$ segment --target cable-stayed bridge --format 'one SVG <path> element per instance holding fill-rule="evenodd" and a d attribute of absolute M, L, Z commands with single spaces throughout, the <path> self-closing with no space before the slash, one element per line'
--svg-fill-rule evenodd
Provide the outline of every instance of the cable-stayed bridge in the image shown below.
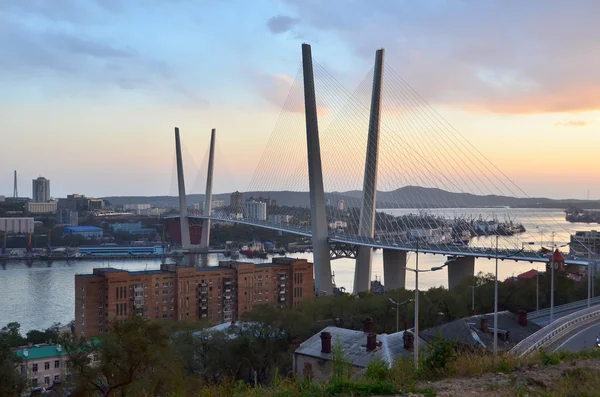
<path fill-rule="evenodd" d="M 263 198 L 232 199 L 226 209 L 212 209 L 212 200 L 216 131 L 212 130 L 208 161 L 205 198 L 201 216 L 189 216 L 187 210 L 180 137 L 176 127 L 176 163 L 179 195 L 182 249 L 192 249 L 189 232 L 189 218 L 202 219 L 202 231 L 198 250 L 205 251 L 208 247 L 211 221 L 240 223 L 310 237 L 313 244 L 316 293 L 332 294 L 331 260 L 340 257 L 356 258 L 354 292 L 370 289 L 372 248 L 383 248 L 385 284 L 389 289 L 404 287 L 407 252 L 439 254 L 450 258 L 441 262 L 437 270 L 447 266 L 450 289 L 474 273 L 475 258 L 496 258 L 516 261 L 549 262 L 548 253 L 525 248 L 539 241 L 539 246 L 550 245 L 531 233 L 519 240 L 527 224 L 542 225 L 547 237 L 561 227 L 535 209 L 520 211 L 520 220 L 491 218 L 442 217 L 435 212 L 440 208 L 469 208 L 474 197 L 525 197 L 524 192 L 451 126 L 384 61 L 384 50 L 377 50 L 374 66 L 352 94 L 323 67 L 313 61 L 310 45 L 302 44 L 302 65 L 293 81 L 273 132 L 247 191 L 309 191 L 310 207 L 280 205 Z M 398 188 L 404 186 L 421 186 L 423 190 L 400 194 Z M 570 256 L 566 264 L 587 265 L 588 261 Z M 406 208 L 418 209 L 418 214 L 402 212 Z M 439 191 L 459 193 L 451 197 Z"/>

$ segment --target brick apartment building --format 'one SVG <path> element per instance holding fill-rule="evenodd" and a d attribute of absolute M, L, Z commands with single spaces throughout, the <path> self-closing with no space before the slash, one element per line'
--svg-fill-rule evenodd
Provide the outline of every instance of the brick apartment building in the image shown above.
<path fill-rule="evenodd" d="M 111 320 L 136 314 L 144 316 L 148 319 L 206 319 L 212 325 L 230 321 L 235 321 L 245 312 L 258 305 L 267 304 L 290 308 L 296 306 L 300 301 L 314 298 L 313 264 L 304 259 L 284 258 L 273 258 L 271 263 L 256 264 L 247 262 L 226 261 L 211 267 L 180 267 L 173 265 L 161 265 L 160 270 L 130 271 L 112 268 L 95 268 L 92 274 L 75 275 L 75 335 L 89 338 L 103 334 Z"/>

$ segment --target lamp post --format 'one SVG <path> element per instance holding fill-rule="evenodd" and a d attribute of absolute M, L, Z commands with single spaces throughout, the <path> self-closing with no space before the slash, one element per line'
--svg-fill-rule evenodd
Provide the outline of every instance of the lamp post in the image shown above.
<path fill-rule="evenodd" d="M 539 310 L 539 272 L 536 268 L 536 312 L 540 311 Z M 522 246 L 521 250 L 523 251 L 525 249 L 525 245 L 533 245 L 536 243 L 534 242 L 522 242 Z"/>
<path fill-rule="evenodd" d="M 550 323 L 554 322 L 553 321 L 554 309 L 554 255 L 555 245 L 554 238 L 555 234 L 556 233 L 552 232 L 552 243 L 551 262 L 550 260 L 551 268 L 551 287 L 550 308 Z"/>
<path fill-rule="evenodd" d="M 498 235 L 496 235 L 495 265 L 495 278 L 494 301 L 494 322 L 493 345 L 493 350 L 494 354 L 497 354 L 497 342 L 498 320 L 497 322 L 498 314 L 498 262 L 499 258 L 498 239 Z M 521 250 L 512 254 L 506 256 L 503 258 L 508 258 L 512 256 L 517 255 L 523 251 L 523 248 Z"/>
<path fill-rule="evenodd" d="M 399 303 L 394 301 L 393 299 L 389 298 L 389 301 L 396 306 L 396 333 L 400 332 L 399 331 L 399 308 L 400 306 L 413 301 L 413 299 L 410 299 Z"/>
<path fill-rule="evenodd" d="M 423 270 L 418 270 L 418 260 L 419 246 L 417 240 L 416 254 L 416 258 L 415 269 L 404 267 L 405 270 L 411 271 L 415 273 L 415 314 L 414 337 L 415 340 L 414 345 L 414 360 L 415 368 L 418 368 L 419 346 L 419 330 L 418 326 L 419 316 L 419 298 L 418 277 L 419 273 L 423 273 L 428 272 L 437 271 L 442 269 L 455 259 L 454 258 L 450 259 L 443 264 L 445 265 L 433 267 L 429 269 Z"/>

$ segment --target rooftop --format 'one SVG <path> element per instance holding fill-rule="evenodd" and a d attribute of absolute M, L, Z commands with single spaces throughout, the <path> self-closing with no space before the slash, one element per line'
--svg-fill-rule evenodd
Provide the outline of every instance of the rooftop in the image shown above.
<path fill-rule="evenodd" d="M 20 357 L 26 360 L 32 360 L 48 358 L 67 355 L 65 351 L 60 345 L 43 345 L 34 345 L 31 347 L 24 347 L 15 349 L 15 353 Z"/>
<path fill-rule="evenodd" d="M 493 340 L 494 318 L 493 312 L 464 318 L 422 331 L 420 335 L 424 340 L 429 341 L 434 339 L 439 332 L 443 339 L 452 340 L 457 340 L 463 345 L 469 346 L 473 348 L 482 348 L 490 350 L 493 348 Z M 501 350 L 507 350 L 540 329 L 540 326 L 529 321 L 525 327 L 518 323 L 518 315 L 512 313 L 507 311 L 498 312 L 498 326 L 499 334 L 508 332 L 508 340 L 504 341 L 500 336 L 498 338 L 498 348 Z M 485 332 L 481 330 L 481 319 L 488 319 L 488 323 L 489 331 Z"/>
<path fill-rule="evenodd" d="M 86 231 L 90 232 L 94 232 L 103 231 L 103 229 L 93 226 L 67 226 L 62 229 L 64 230 L 68 230 L 78 232 L 76 231 L 82 232 Z"/>
<path fill-rule="evenodd" d="M 331 326 L 329 326 L 321 331 L 331 333 L 331 342 L 332 350 L 336 343 L 340 343 L 345 354 L 349 361 L 355 366 L 365 368 L 372 359 L 377 358 L 381 358 L 391 365 L 396 358 L 400 356 L 410 356 L 414 352 L 404 349 L 404 345 L 403 336 L 405 331 L 389 334 L 377 334 L 376 338 L 377 342 L 377 348 L 370 352 L 366 350 L 367 335 L 364 331 L 353 330 Z M 321 334 L 320 332 L 303 342 L 294 353 L 330 360 L 331 354 L 321 353 L 322 346 Z M 419 343 L 424 344 L 423 339 Z"/>

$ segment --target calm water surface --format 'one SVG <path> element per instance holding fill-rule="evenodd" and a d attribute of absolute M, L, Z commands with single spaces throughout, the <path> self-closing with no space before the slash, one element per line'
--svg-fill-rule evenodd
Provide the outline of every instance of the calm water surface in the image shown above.
<path fill-rule="evenodd" d="M 91 273 L 93 268 L 110 266 L 130 270 L 159 269 L 161 260 L 129 260 L 125 261 L 91 260 L 89 261 L 56 261 L 50 264 L 38 263 L 28 266 L 23 262 L 10 262 L 0 267 L 0 327 L 13 320 L 20 323 L 23 331 L 46 328 L 56 322 L 67 323 L 74 318 L 74 274 Z M 537 250 L 541 239 L 547 246 L 551 239 L 551 232 L 555 230 L 555 243 L 560 244 L 569 242 L 569 235 L 576 230 L 600 229 L 600 225 L 570 224 L 564 220 L 564 212 L 559 210 L 499 209 L 439 209 L 430 212 L 449 217 L 459 216 L 478 217 L 482 214 L 483 219 L 497 218 L 502 222 L 506 216 L 525 225 L 527 232 L 519 236 L 501 238 L 503 247 L 521 248 L 521 242 L 535 241 Z M 332 262 L 336 285 L 345 287 L 347 291 L 351 291 L 353 283 L 354 261 L 350 259 L 341 259 Z M 503 279 L 524 272 L 533 268 L 543 270 L 543 265 L 525 262 L 503 261 L 499 267 L 499 278 Z M 447 271 L 423 273 L 420 278 L 420 288 L 425 289 L 437 286 L 447 286 Z M 443 256 L 419 255 L 419 265 L 422 269 L 442 264 L 444 260 Z M 382 250 L 377 250 L 373 256 L 373 276 L 383 280 L 383 269 Z M 494 260 L 478 259 L 475 268 L 476 272 L 494 273 Z M 201 261 L 206 265 L 216 265 L 225 258 L 219 254 L 201 256 Z M 490 247 L 494 242 L 494 238 L 481 237 L 473 240 L 472 245 Z M 385 211 L 395 215 L 417 213 L 418 210 L 399 209 Z M 406 288 L 414 288 L 414 274 L 407 271 L 406 280 Z M 312 254 L 292 254 L 292 256 L 312 260 Z M 409 266 L 414 267 L 415 253 L 409 255 Z M 254 262 L 271 261 L 267 260 L 254 259 Z"/>

